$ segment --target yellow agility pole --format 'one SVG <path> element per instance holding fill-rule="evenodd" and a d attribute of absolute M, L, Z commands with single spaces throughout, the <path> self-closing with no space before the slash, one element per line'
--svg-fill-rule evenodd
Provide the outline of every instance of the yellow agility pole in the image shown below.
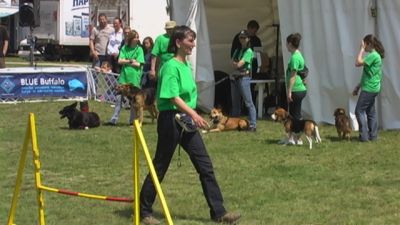
<path fill-rule="evenodd" d="M 161 203 L 167 222 L 169 225 L 173 225 L 173 223 L 167 204 L 161 188 L 161 186 L 153 164 L 152 161 L 147 145 L 138 120 L 134 120 L 134 126 L 135 150 L 137 150 L 136 148 L 137 144 L 135 143 L 140 143 L 142 147 L 145 156 L 149 169 L 150 174 L 151 176 Z M 136 206 L 135 212 L 138 211 L 138 213 L 135 213 L 135 222 L 139 220 L 139 216 L 140 211 L 138 210 L 138 206 Z M 139 205 L 141 199 L 137 198 L 135 202 L 136 204 L 134 205 Z M 138 189 L 139 185 L 138 183 L 135 183 L 135 189 L 137 189 Z M 135 223 L 135 225 L 139 225 L 139 223 Z M 136 174 L 136 169 L 135 172 Z"/>
<path fill-rule="evenodd" d="M 16 180 L 16 182 L 13 194 L 12 202 L 10 208 L 8 220 L 8 225 L 14 225 L 14 221 L 16 210 L 18 199 L 20 194 L 20 190 L 22 182 L 23 173 L 26 161 L 26 160 L 28 145 L 30 138 L 30 126 L 29 119 L 26 130 L 23 146 L 21 152 L 21 156 L 19 162 L 18 170 Z"/>
<path fill-rule="evenodd" d="M 33 161 L 35 169 L 35 185 L 37 193 L 38 208 L 39 222 L 40 225 L 45 225 L 44 204 L 44 199 L 42 190 L 39 188 L 43 185 L 41 185 L 41 176 L 40 171 L 41 165 L 39 155 L 39 150 L 37 142 L 37 138 L 35 122 L 35 118 L 33 113 L 30 113 L 29 115 L 31 139 L 32 144 L 33 156 Z"/>
<path fill-rule="evenodd" d="M 29 117 L 20 159 L 19 164 L 14 191 L 9 213 L 8 221 L 7 225 L 15 225 L 14 221 L 16 212 L 17 204 L 20 195 L 20 191 L 22 183 L 23 172 L 25 167 L 29 141 L 31 141 L 33 157 L 33 161 L 35 169 L 35 186 L 37 193 L 37 197 L 39 218 L 39 225 L 45 225 L 44 200 L 43 191 L 53 192 L 61 194 L 89 198 L 98 200 L 102 200 L 122 202 L 133 202 L 133 198 L 127 198 L 107 196 L 98 195 L 75 192 L 63 189 L 60 189 L 49 187 L 42 185 L 41 180 L 40 168 L 41 168 L 40 158 L 36 131 L 35 118 L 33 113 L 29 113 Z"/>
<path fill-rule="evenodd" d="M 139 225 L 140 223 L 140 195 L 139 197 L 140 184 L 139 177 L 140 179 L 139 168 L 139 152 L 140 144 L 137 132 L 135 132 L 136 127 L 134 126 L 133 134 L 132 139 L 134 145 L 133 158 L 134 175 L 133 178 L 133 189 L 134 187 L 133 193 L 134 197 L 136 200 L 134 204 L 132 204 L 134 216 L 133 224 L 135 225 Z"/>

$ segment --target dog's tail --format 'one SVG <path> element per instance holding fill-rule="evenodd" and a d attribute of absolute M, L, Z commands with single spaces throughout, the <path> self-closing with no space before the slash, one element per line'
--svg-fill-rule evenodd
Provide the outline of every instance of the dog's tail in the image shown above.
<path fill-rule="evenodd" d="M 319 133 L 319 129 L 317 125 L 315 125 L 314 134 L 315 132 L 315 138 L 317 143 L 321 143 L 322 141 Z"/>

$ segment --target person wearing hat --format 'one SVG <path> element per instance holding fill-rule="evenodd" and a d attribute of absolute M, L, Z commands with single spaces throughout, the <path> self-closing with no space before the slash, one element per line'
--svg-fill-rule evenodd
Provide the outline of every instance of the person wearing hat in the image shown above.
<path fill-rule="evenodd" d="M 248 131 L 256 132 L 256 110 L 253 102 L 252 97 L 250 86 L 251 77 L 252 73 L 252 67 L 253 51 L 250 46 L 250 35 L 246 30 L 242 30 L 239 34 L 239 38 L 241 46 L 237 48 L 234 52 L 232 56 L 232 65 L 235 71 L 230 77 L 231 83 L 232 110 L 231 113 L 232 116 L 237 117 L 241 115 L 241 99 L 243 99 L 245 105 L 248 110 L 250 123 Z"/>
<path fill-rule="evenodd" d="M 255 20 L 250 20 L 247 25 L 247 27 L 246 31 L 248 32 L 250 39 L 250 46 L 253 50 L 254 47 L 262 47 L 261 41 L 259 37 L 258 38 L 257 33 L 259 29 L 259 23 Z M 239 41 L 239 36 L 240 32 L 236 34 L 232 42 L 231 49 L 231 57 L 232 57 L 235 50 L 241 46 L 240 39 Z"/>
<path fill-rule="evenodd" d="M 155 39 L 154 46 L 151 53 L 152 55 L 151 63 L 151 67 L 149 73 L 150 80 L 151 79 L 156 79 L 156 75 L 158 70 L 162 67 L 162 65 L 170 59 L 173 58 L 173 53 L 169 53 L 168 51 L 168 47 L 170 39 L 173 29 L 176 25 L 176 21 L 170 21 L 166 22 L 165 27 L 166 33 L 160 35 Z M 157 63 L 159 65 L 157 69 L 156 67 Z M 159 61 L 158 63 L 156 62 Z"/>
<path fill-rule="evenodd" d="M 246 30 L 249 35 L 250 41 L 250 46 L 253 51 L 255 47 L 262 47 L 262 44 L 260 39 L 257 35 L 257 33 L 260 27 L 259 23 L 255 20 L 251 20 L 247 23 L 247 27 Z M 231 59 L 235 50 L 241 47 L 241 44 L 239 38 L 239 31 L 235 36 L 232 42 L 230 53 Z M 253 78 L 257 79 L 258 76 L 257 71 L 258 66 L 259 66 L 256 58 L 252 58 L 252 72 Z M 256 100 L 255 88 L 255 84 L 251 84 L 251 90 L 253 102 Z"/>

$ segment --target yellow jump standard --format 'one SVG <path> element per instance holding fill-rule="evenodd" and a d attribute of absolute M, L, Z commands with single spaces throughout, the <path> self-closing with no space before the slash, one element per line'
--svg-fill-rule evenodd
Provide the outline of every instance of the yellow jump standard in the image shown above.
<path fill-rule="evenodd" d="M 102 200 L 132 203 L 132 209 L 134 214 L 133 225 L 140 225 L 140 212 L 139 191 L 140 187 L 139 178 L 139 150 L 141 145 L 144 152 L 148 167 L 162 205 L 165 217 L 168 225 L 173 225 L 173 222 L 157 176 L 142 132 L 138 120 L 134 120 L 133 144 L 134 142 L 133 155 L 133 167 L 134 171 L 133 180 L 134 186 L 133 191 L 135 202 L 132 198 L 114 197 L 83 193 L 49 187 L 42 185 L 40 171 L 41 165 L 39 155 L 39 150 L 37 142 L 37 138 L 35 121 L 35 117 L 33 113 L 30 113 L 21 154 L 14 191 L 9 213 L 8 221 L 7 225 L 15 225 L 14 221 L 16 212 L 18 199 L 20 194 L 24 169 L 28 148 L 29 141 L 31 141 L 33 157 L 33 162 L 35 170 L 35 186 L 37 194 L 39 221 L 39 225 L 45 225 L 44 200 L 43 191 L 45 191 L 67 195 Z"/>

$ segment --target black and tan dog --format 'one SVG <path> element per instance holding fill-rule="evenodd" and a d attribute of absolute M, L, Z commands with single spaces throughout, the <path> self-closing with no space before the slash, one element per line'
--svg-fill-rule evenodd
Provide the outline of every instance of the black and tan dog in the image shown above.
<path fill-rule="evenodd" d="M 218 108 L 213 108 L 210 113 L 209 118 L 210 116 L 211 123 L 210 128 L 204 131 L 204 133 L 211 132 L 227 131 L 232 130 L 239 130 L 239 131 L 243 130 L 247 130 L 249 127 L 249 121 L 247 120 L 235 117 L 230 117 L 223 115 L 222 109 Z"/>
<path fill-rule="evenodd" d="M 275 121 L 283 122 L 285 131 L 288 137 L 288 138 L 293 137 L 296 139 L 300 139 L 301 133 L 304 133 L 309 143 L 309 148 L 312 149 L 312 146 L 313 138 L 315 139 L 316 143 L 320 143 L 321 139 L 319 134 L 319 130 L 317 125 L 315 121 L 311 120 L 301 120 L 297 121 L 292 118 L 287 111 L 282 108 L 277 108 L 273 114 L 272 113 L 271 118 Z"/>
<path fill-rule="evenodd" d="M 350 140 L 350 138 L 352 130 L 350 123 L 350 119 L 349 118 L 346 114 L 346 112 L 344 108 L 336 108 L 334 112 L 335 121 L 335 125 L 338 135 L 339 139 L 345 139 Z"/>
<path fill-rule="evenodd" d="M 115 89 L 117 93 L 127 97 L 130 100 L 131 110 L 134 110 L 135 116 L 139 118 L 140 126 L 143 122 L 143 111 L 148 110 L 152 118 L 152 123 L 158 116 L 158 111 L 156 105 L 155 88 L 149 88 L 141 89 L 131 84 L 124 84 L 118 85 Z"/>
<path fill-rule="evenodd" d="M 60 116 L 61 115 L 60 119 L 67 117 L 70 130 L 71 129 L 87 129 L 97 127 L 100 125 L 100 119 L 97 113 L 93 112 L 83 112 L 79 111 L 76 107 L 77 106 L 77 102 L 73 103 L 73 104 L 66 106 L 61 110 L 59 112 Z"/>

